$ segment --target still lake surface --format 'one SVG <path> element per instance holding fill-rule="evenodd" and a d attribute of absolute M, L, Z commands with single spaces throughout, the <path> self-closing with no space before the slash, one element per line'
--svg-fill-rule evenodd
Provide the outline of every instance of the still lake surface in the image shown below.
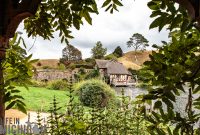
<path fill-rule="evenodd" d="M 114 90 L 115 88 L 115 90 L 117 94 L 117 95 L 121 95 L 122 88 L 123 90 L 124 88 L 124 92 L 125 96 L 129 96 L 130 97 L 134 100 L 136 96 L 137 97 L 139 95 L 147 93 L 147 90 L 142 88 L 138 88 L 133 86 L 134 87 L 112 87 Z"/>
<path fill-rule="evenodd" d="M 132 87 L 113 87 L 115 90 L 117 94 L 117 95 L 121 95 L 121 90 L 124 89 L 125 96 L 130 96 L 133 100 L 139 95 L 147 93 L 147 90 L 142 88 Z M 180 94 L 180 96 L 176 96 L 176 102 L 172 104 L 174 104 L 174 109 L 175 111 L 180 113 L 181 115 L 181 116 L 185 117 L 187 114 L 185 112 L 185 108 L 188 101 L 188 93 L 184 93 Z M 193 99 L 199 98 L 200 94 L 194 94 L 193 97 Z M 200 112 L 200 110 L 194 109 L 195 112 L 198 113 Z M 163 106 L 164 110 L 167 110 L 166 107 L 165 103 Z M 188 91 L 185 89 L 189 89 L 186 87 L 184 87 L 185 91 Z"/>

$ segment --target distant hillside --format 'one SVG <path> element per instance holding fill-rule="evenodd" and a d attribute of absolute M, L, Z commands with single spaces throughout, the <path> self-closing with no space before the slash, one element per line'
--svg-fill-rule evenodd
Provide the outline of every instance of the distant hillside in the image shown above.
<path fill-rule="evenodd" d="M 57 59 L 42 59 L 32 65 L 34 66 L 34 67 L 39 69 L 42 68 L 46 67 L 53 68 L 58 68 L 59 62 L 59 60 Z"/>
<path fill-rule="evenodd" d="M 149 60 L 149 54 L 151 54 L 151 51 L 147 51 L 141 52 L 130 51 L 130 52 L 125 53 L 123 57 L 118 58 L 118 61 L 122 63 L 127 67 L 125 68 L 130 68 L 135 69 L 137 70 L 141 68 L 141 67 L 145 61 Z"/>
<path fill-rule="evenodd" d="M 141 52 L 130 51 L 130 52 L 125 53 L 123 57 L 118 58 L 118 61 L 124 64 L 126 68 L 130 68 L 135 69 L 137 70 L 141 68 L 142 64 L 146 61 L 149 60 L 149 54 L 151 54 L 151 51 L 147 51 Z M 57 59 L 42 59 L 32 65 L 38 69 L 41 69 L 46 67 L 51 68 L 58 68 L 59 62 L 59 60 Z M 137 56 L 137 61 L 135 57 L 135 56 Z"/>

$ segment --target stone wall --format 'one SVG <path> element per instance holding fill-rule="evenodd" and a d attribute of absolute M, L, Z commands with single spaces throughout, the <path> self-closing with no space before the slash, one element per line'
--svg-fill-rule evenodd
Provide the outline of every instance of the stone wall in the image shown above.
<path fill-rule="evenodd" d="M 45 69 L 41 70 L 38 70 L 36 71 L 34 77 L 33 75 L 33 79 L 40 81 L 42 80 L 46 80 L 48 81 L 62 79 L 68 79 L 69 81 L 70 76 L 72 76 L 75 71 L 69 72 L 71 71 L 52 70 L 54 69 Z"/>

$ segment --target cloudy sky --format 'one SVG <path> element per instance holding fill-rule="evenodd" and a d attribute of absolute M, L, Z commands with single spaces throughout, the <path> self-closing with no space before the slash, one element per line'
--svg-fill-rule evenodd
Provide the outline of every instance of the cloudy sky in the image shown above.
<path fill-rule="evenodd" d="M 124 52 L 130 51 L 134 49 L 130 48 L 127 48 L 126 43 L 129 39 L 134 33 L 140 33 L 146 37 L 150 42 L 150 44 L 160 44 L 161 41 L 166 41 L 169 39 L 167 38 L 168 32 L 165 30 L 163 30 L 159 33 L 157 29 L 149 30 L 149 26 L 152 21 L 151 17 L 150 19 L 151 10 L 148 9 L 147 4 L 148 0 L 123 0 L 124 7 L 119 8 L 119 12 L 114 12 L 114 15 L 104 11 L 106 9 L 101 9 L 99 15 L 92 15 L 93 21 L 93 26 L 86 23 L 82 26 L 80 30 L 73 29 L 72 35 L 76 38 L 70 40 L 70 43 L 81 50 L 84 58 L 91 56 L 91 49 L 97 41 L 101 41 L 104 47 L 108 48 L 108 53 L 112 52 L 117 46 L 121 46 Z M 54 36 L 56 37 L 50 41 L 48 40 L 44 40 L 40 37 L 36 37 L 35 43 L 29 53 L 33 53 L 33 58 L 46 59 L 59 59 L 62 55 L 62 50 L 65 46 L 65 44 L 61 44 L 59 37 Z M 34 38 L 28 38 L 23 28 L 23 24 L 21 24 L 17 31 L 21 31 L 29 50 L 34 42 Z"/>

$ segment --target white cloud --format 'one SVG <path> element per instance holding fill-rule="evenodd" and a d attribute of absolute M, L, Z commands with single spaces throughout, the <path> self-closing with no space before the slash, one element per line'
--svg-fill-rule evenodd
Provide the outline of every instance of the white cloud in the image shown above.
<path fill-rule="evenodd" d="M 104 46 L 108 48 L 108 52 L 112 52 L 116 46 L 120 45 L 125 52 L 131 49 L 126 47 L 126 43 L 131 36 L 135 33 L 140 33 L 144 35 L 150 42 L 152 44 L 157 43 L 155 44 L 160 44 L 160 41 L 169 39 L 167 37 L 168 33 L 165 29 L 159 33 L 157 29 L 149 30 L 149 26 L 152 21 L 153 20 L 149 17 L 151 13 L 147 6 L 147 0 L 137 0 L 135 1 L 129 0 L 123 2 L 124 6 L 119 8 L 119 12 L 115 12 L 113 15 L 108 12 L 104 12 L 105 9 L 101 9 L 99 15 L 92 15 L 93 20 L 93 24 L 92 26 L 86 23 L 81 28 L 79 31 L 72 28 L 73 33 L 72 33 L 75 38 L 70 41 L 71 44 L 77 47 L 82 51 L 83 57 L 90 57 L 91 48 L 94 46 L 97 41 L 101 41 Z M 60 58 L 62 54 L 62 50 L 64 47 L 64 45 L 61 45 L 59 37 L 55 36 L 55 38 L 50 41 L 46 41 L 41 38 L 37 38 L 34 46 L 31 51 L 34 58 L 48 59 L 56 58 Z M 29 48 L 34 40 L 26 37 L 26 33 L 24 32 L 23 36 L 28 43 Z M 20 25 L 19 30 L 22 31 L 22 25 Z"/>

